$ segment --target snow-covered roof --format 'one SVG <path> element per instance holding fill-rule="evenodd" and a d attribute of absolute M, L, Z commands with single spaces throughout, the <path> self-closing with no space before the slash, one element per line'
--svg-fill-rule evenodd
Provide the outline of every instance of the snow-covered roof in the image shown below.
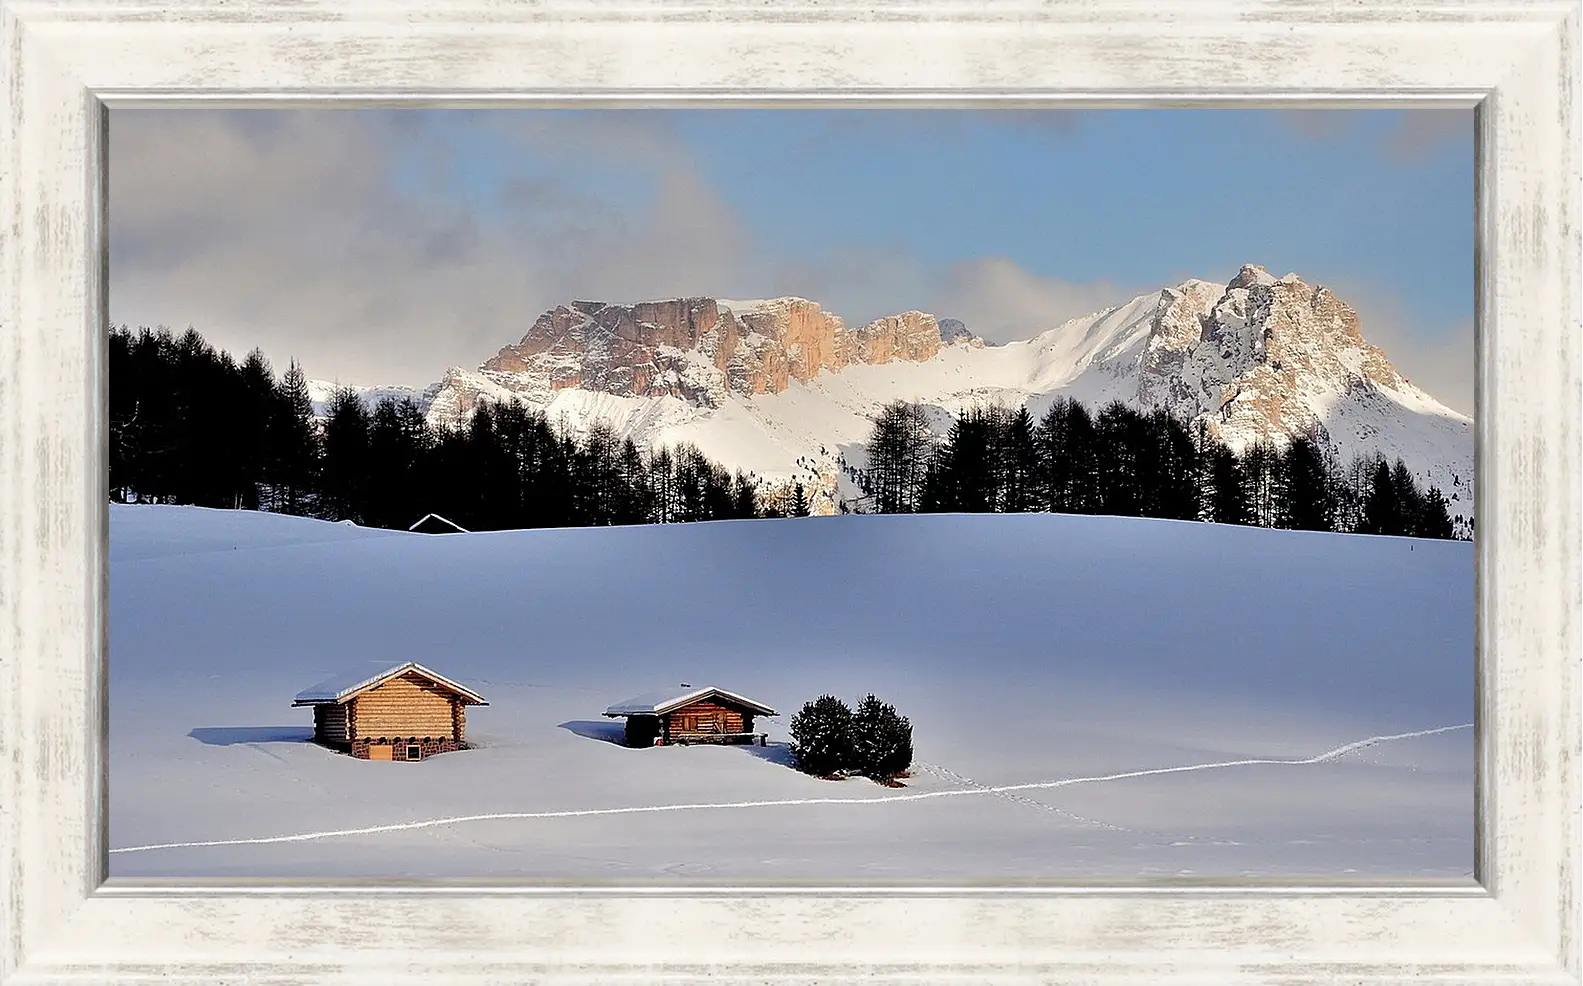
<path fill-rule="evenodd" d="M 694 687 L 687 684 L 648 692 L 611 705 L 603 714 L 609 717 L 662 714 L 706 697 L 717 696 L 741 705 L 762 715 L 771 716 L 779 714 L 770 707 L 741 695 L 713 686 Z"/>
<path fill-rule="evenodd" d="M 414 671 L 467 700 L 467 704 L 488 704 L 479 694 L 413 661 L 395 663 L 372 661 L 359 664 L 298 693 L 292 705 L 310 705 L 342 702 L 399 674 Z"/>
<path fill-rule="evenodd" d="M 409 527 L 409 532 L 416 531 L 419 527 L 432 520 L 440 523 L 454 529 L 454 532 L 465 533 L 469 533 L 466 529 L 444 517 L 434 513 L 429 513 Z"/>

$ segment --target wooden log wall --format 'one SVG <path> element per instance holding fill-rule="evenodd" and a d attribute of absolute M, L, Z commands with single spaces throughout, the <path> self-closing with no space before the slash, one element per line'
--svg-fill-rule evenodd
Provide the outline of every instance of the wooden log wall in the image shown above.
<path fill-rule="evenodd" d="M 344 744 L 350 742 L 351 737 L 348 710 L 346 704 L 323 704 L 314 706 L 315 728 L 316 739 L 321 743 L 332 744 Z"/>
<path fill-rule="evenodd" d="M 715 732 L 744 732 L 744 717 L 740 711 L 706 700 L 702 700 L 679 708 L 670 713 L 671 732 L 694 732 L 712 725 Z"/>
<path fill-rule="evenodd" d="M 406 737 L 455 738 L 452 695 L 416 673 L 408 673 L 389 680 L 352 700 L 355 718 L 355 738 Z"/>

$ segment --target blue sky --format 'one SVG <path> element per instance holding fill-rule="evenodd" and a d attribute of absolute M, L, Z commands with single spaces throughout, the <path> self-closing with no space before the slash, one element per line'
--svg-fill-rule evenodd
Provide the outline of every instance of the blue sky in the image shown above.
<path fill-rule="evenodd" d="M 1248 261 L 1330 286 L 1364 315 L 1364 331 L 1418 382 L 1457 408 L 1471 412 L 1474 218 L 1472 111 L 971 110 L 216 111 L 114 111 L 111 122 L 112 319 L 195 325 L 231 348 L 290 349 L 313 374 L 356 382 L 428 382 L 448 364 L 473 364 L 520 336 L 539 311 L 575 297 L 616 301 L 686 294 L 751 297 L 790 293 L 813 297 L 854 323 L 912 307 L 958 318 L 995 341 L 1026 337 L 1069 318 L 1193 276 L 1225 281 Z"/>
<path fill-rule="evenodd" d="M 691 165 L 748 226 L 769 230 L 808 226 L 845 246 L 912 252 L 924 265 L 942 272 L 955 262 L 1005 254 L 1032 274 L 1069 280 L 1152 284 L 1186 276 L 1228 278 L 1243 261 L 1391 290 L 1424 321 L 1424 329 L 1470 317 L 1473 281 L 1473 154 L 1471 113 L 1462 114 L 1461 134 L 1448 125 L 1436 140 L 1404 145 L 1401 111 L 1358 111 L 1307 126 L 1275 111 L 1167 110 L 1009 113 L 973 109 L 952 111 L 605 111 L 606 119 L 671 132 Z M 508 141 L 467 114 L 451 121 L 435 117 L 434 134 L 467 149 L 468 160 L 449 184 L 451 192 L 490 203 L 503 182 L 526 174 L 567 182 L 590 194 L 639 207 L 656 193 L 656 176 L 646 163 L 629 164 L 612 155 L 593 160 Z M 778 240 L 768 246 L 792 263 L 820 249 L 813 243 Z"/>

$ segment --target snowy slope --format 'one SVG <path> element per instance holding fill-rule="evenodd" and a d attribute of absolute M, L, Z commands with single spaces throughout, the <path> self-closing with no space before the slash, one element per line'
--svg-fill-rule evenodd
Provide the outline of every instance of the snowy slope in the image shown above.
<path fill-rule="evenodd" d="M 986 879 L 1176 875 L 1467 875 L 1472 864 L 1473 545 L 1143 520 L 1043 515 L 866 517 L 426 536 L 267 515 L 191 508 L 111 505 L 110 834 L 112 875 L 433 876 L 599 879 Z M 469 735 L 481 748 L 412 764 L 359 762 L 305 743 L 312 716 L 289 706 L 294 693 L 354 663 L 372 659 L 415 659 L 481 692 L 492 704 L 469 711 Z M 896 703 L 915 725 L 918 767 L 903 789 L 812 779 L 787 768 L 786 725 L 800 703 L 828 690 L 855 700 L 869 689 Z M 718 684 L 777 707 L 769 748 L 627 749 L 605 741 L 617 728 L 599 714 L 614 700 L 679 682 Z M 1446 732 L 1374 742 L 1319 763 L 1218 765 L 1246 759 L 1300 761 L 1366 738 L 1444 728 Z"/>

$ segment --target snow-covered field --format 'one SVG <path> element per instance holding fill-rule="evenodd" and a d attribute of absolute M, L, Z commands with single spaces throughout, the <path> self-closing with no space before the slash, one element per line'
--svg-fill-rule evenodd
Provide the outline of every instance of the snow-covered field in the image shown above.
<path fill-rule="evenodd" d="M 173 507 L 111 506 L 111 876 L 484 877 L 586 881 L 717 880 L 967 881 L 1170 876 L 1470 876 L 1473 857 L 1473 545 L 1466 543 L 1271 531 L 1168 521 L 1035 515 L 841 517 L 646 527 L 423 536 L 269 515 Z M 354 663 L 414 659 L 483 693 L 491 705 L 469 710 L 469 737 L 481 747 L 412 764 L 358 761 L 309 744 L 310 710 L 290 708 L 294 693 Z M 872 689 L 913 720 L 918 760 L 905 788 L 810 778 L 788 767 L 786 724 L 801 702 L 830 691 L 854 701 Z M 613 701 L 681 681 L 725 687 L 776 706 L 768 747 L 625 748 L 606 741 L 620 725 L 599 715 Z M 1373 742 L 1304 764 L 1358 740 L 1448 728 L 1441 732 Z"/>

